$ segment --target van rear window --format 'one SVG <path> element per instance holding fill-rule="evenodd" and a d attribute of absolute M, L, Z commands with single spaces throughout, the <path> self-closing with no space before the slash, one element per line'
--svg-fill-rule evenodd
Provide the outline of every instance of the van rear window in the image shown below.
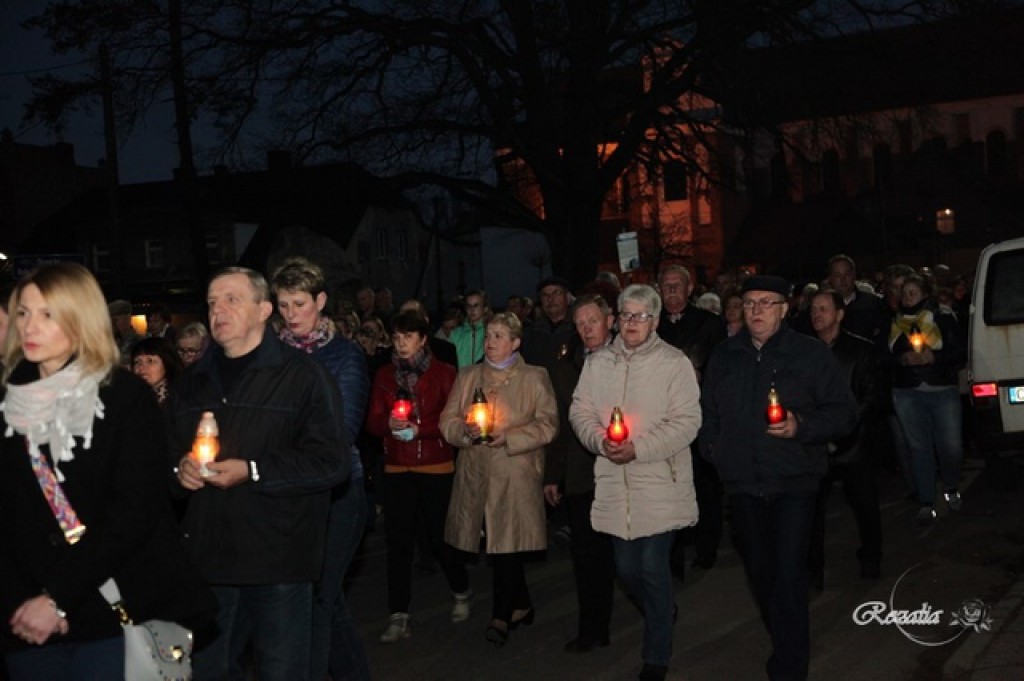
<path fill-rule="evenodd" d="M 985 293 L 984 320 L 987 325 L 1006 325 L 1024 322 L 1024 249 L 1003 252 L 993 255 L 989 262 Z"/>

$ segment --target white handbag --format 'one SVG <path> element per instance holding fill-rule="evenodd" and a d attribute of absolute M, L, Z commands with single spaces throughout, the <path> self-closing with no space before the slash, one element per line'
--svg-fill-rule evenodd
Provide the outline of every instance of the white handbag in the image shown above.
<path fill-rule="evenodd" d="M 125 636 L 125 681 L 188 681 L 192 678 L 191 657 L 193 646 L 192 632 L 175 622 L 159 620 L 150 620 L 135 625 L 124 607 L 118 587 L 112 578 L 99 587 L 102 594 L 119 618 Z"/>

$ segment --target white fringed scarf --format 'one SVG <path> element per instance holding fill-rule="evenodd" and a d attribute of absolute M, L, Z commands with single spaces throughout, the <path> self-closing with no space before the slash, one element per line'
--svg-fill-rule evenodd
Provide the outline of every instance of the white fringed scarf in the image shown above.
<path fill-rule="evenodd" d="M 104 406 L 98 395 L 100 382 L 104 377 L 103 373 L 83 375 L 80 363 L 77 361 L 49 376 L 23 385 L 8 384 L 6 396 L 0 406 L 8 426 L 4 436 L 10 437 L 17 433 L 25 437 L 32 457 L 41 457 L 39 445 L 48 445 L 58 481 L 64 480 L 58 464 L 74 460 L 75 437 L 82 437 L 84 450 L 91 447 L 93 419 L 104 417 Z"/>

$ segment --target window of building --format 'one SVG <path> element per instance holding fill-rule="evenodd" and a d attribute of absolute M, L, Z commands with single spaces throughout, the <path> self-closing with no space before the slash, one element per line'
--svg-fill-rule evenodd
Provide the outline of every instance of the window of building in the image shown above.
<path fill-rule="evenodd" d="M 885 144 L 879 144 L 874 147 L 873 154 L 873 165 L 875 186 L 881 188 L 888 187 L 890 183 L 892 175 L 892 154 L 889 145 Z"/>
<path fill-rule="evenodd" d="M 986 170 L 989 175 L 995 177 L 1006 177 L 1008 168 L 1007 161 L 1007 152 L 1006 135 L 1001 131 L 992 131 L 986 137 Z"/>
<path fill-rule="evenodd" d="M 106 244 L 93 244 L 91 254 L 93 272 L 98 274 L 103 273 L 109 273 L 113 271 L 113 259 L 110 251 Z"/>
<path fill-rule="evenodd" d="M 159 239 L 148 239 L 144 241 L 144 251 L 145 265 L 147 269 L 161 269 L 164 265 L 164 250 L 163 241 Z"/>
<path fill-rule="evenodd" d="M 397 259 L 403 262 L 408 259 L 408 235 L 404 230 L 397 233 Z"/>
<path fill-rule="evenodd" d="M 822 178 L 823 190 L 826 192 L 838 192 L 840 189 L 840 168 L 838 151 L 831 149 L 822 154 Z"/>
<path fill-rule="evenodd" d="M 663 165 L 663 192 L 665 201 L 679 201 L 688 199 L 688 175 L 685 163 L 672 161 Z"/>
<path fill-rule="evenodd" d="M 911 120 L 902 120 L 897 122 L 897 132 L 899 148 L 900 155 L 909 155 L 913 150 L 913 130 Z"/>
<path fill-rule="evenodd" d="M 375 255 L 377 260 L 386 260 L 388 256 L 388 238 L 387 231 L 381 228 L 376 230 L 374 235 L 375 239 Z"/>
<path fill-rule="evenodd" d="M 205 245 L 206 253 L 209 264 L 213 265 L 220 264 L 223 260 L 222 242 L 218 234 L 205 234 Z"/>
<path fill-rule="evenodd" d="M 953 114 L 953 124 L 955 140 L 958 145 L 970 142 L 971 138 L 970 123 L 970 113 Z"/>
<path fill-rule="evenodd" d="M 370 245 L 368 241 L 364 240 L 360 240 L 357 245 L 357 254 L 358 262 L 361 264 L 368 262 L 371 258 Z"/>
<path fill-rule="evenodd" d="M 770 197 L 780 199 L 788 197 L 790 185 L 789 174 L 784 154 L 780 152 L 774 155 L 770 161 Z"/>

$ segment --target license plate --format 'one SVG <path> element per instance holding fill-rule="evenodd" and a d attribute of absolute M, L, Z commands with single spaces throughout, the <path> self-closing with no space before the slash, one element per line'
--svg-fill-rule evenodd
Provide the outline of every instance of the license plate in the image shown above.
<path fill-rule="evenodd" d="M 1011 404 L 1024 404 L 1024 386 L 1012 386 L 1007 389 L 1008 393 L 1008 402 Z"/>

